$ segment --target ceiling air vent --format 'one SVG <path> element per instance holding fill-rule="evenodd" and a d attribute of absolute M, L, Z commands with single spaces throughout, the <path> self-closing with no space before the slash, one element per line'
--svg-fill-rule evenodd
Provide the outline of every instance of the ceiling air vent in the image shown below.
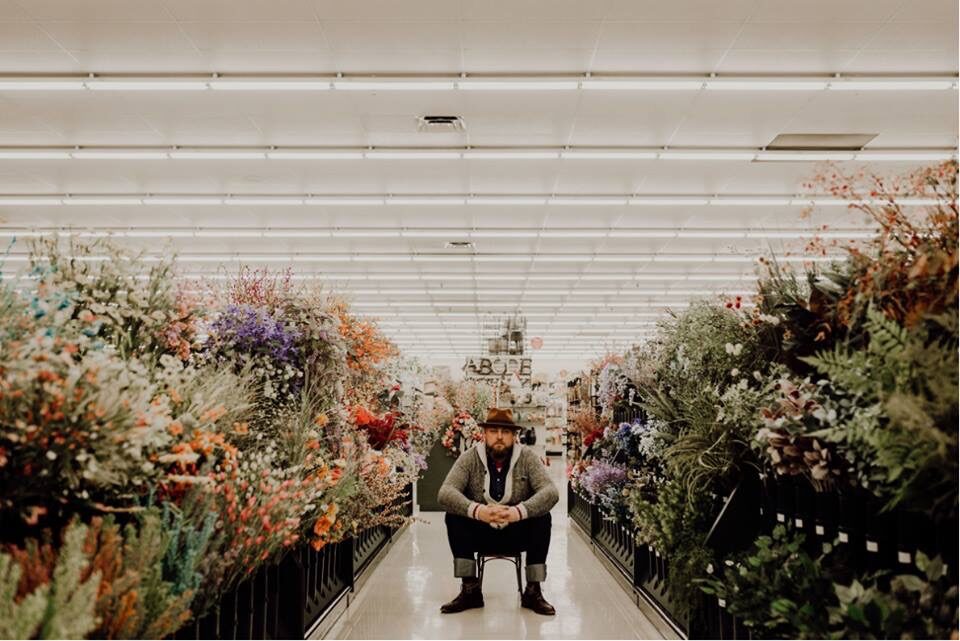
<path fill-rule="evenodd" d="M 766 150 L 817 151 L 858 151 L 862 149 L 879 134 L 872 134 L 847 133 L 839 134 L 806 133 L 799 134 L 781 134 L 777 136 L 766 146 Z"/>
<path fill-rule="evenodd" d="M 454 249 L 471 249 L 474 247 L 474 243 L 470 241 L 447 241 L 445 244 L 445 248 Z"/>
<path fill-rule="evenodd" d="M 418 132 L 437 133 L 463 132 L 466 128 L 463 119 L 459 116 L 433 116 L 430 115 L 418 117 Z"/>

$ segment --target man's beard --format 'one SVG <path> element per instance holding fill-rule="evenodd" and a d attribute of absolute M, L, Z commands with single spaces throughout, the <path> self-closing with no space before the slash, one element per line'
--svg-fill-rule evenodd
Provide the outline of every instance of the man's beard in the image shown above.
<path fill-rule="evenodd" d="M 499 461 L 505 459 L 508 451 L 509 447 L 501 443 L 499 444 L 494 444 L 492 448 L 491 454 L 494 459 Z"/>

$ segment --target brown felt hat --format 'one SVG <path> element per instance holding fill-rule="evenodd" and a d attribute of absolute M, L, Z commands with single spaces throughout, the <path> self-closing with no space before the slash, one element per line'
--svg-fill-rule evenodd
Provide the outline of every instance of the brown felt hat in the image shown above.
<path fill-rule="evenodd" d="M 479 423 L 480 427 L 494 427 L 501 428 L 506 427 L 515 430 L 521 429 L 521 426 L 516 424 L 513 419 L 512 410 L 508 408 L 504 409 L 498 408 L 489 408 L 487 416 L 484 422 Z"/>

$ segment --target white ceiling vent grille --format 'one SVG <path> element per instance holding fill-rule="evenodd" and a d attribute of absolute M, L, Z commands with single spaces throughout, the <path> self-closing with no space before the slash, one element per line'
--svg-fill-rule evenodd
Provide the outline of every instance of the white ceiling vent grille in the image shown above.
<path fill-rule="evenodd" d="M 844 133 L 840 134 L 808 133 L 799 134 L 781 134 L 775 137 L 765 148 L 769 150 L 818 151 L 834 150 L 851 151 L 860 151 L 879 134 Z"/>
<path fill-rule="evenodd" d="M 446 116 L 428 115 L 418 117 L 418 131 L 430 133 L 451 133 L 462 132 L 466 130 L 465 121 L 459 116 Z"/>

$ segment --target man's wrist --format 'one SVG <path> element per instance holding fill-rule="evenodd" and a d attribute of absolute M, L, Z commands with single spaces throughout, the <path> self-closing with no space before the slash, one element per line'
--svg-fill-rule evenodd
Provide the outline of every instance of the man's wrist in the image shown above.
<path fill-rule="evenodd" d="M 480 520 L 480 508 L 483 507 L 482 504 L 475 502 L 471 502 L 468 507 L 467 514 L 468 517 L 476 520 Z"/>

